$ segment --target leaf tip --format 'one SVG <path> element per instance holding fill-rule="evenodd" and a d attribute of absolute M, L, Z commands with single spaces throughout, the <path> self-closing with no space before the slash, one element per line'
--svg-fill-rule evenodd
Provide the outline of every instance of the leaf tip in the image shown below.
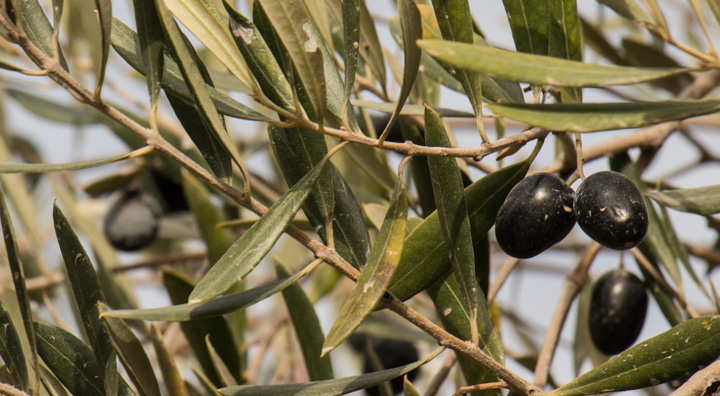
<path fill-rule="evenodd" d="M 330 346 L 326 347 L 325 347 L 322 349 L 320 357 L 322 358 L 323 357 L 334 349 L 336 347 Z"/>

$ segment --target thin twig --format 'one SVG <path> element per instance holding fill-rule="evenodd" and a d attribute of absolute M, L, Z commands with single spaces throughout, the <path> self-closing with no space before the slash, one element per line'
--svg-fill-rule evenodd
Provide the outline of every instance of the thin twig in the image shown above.
<path fill-rule="evenodd" d="M 547 381 L 550 366 L 559 338 L 560 333 L 564 324 L 571 305 L 575 298 L 583 288 L 587 278 L 587 273 L 591 265 L 598 253 L 601 247 L 598 243 L 593 242 L 588 248 L 583 257 L 575 268 L 567 276 L 564 282 L 562 291 L 550 324 L 546 333 L 545 339 L 541 349 L 535 371 L 535 375 L 533 383 L 540 388 L 544 387 Z"/>
<path fill-rule="evenodd" d="M 480 384 L 473 385 L 461 387 L 460 389 L 453 394 L 453 396 L 459 396 L 468 394 L 472 392 L 479 391 L 495 389 L 506 388 L 509 386 L 505 383 L 501 381 L 500 382 L 496 382 Z"/>
<path fill-rule="evenodd" d="M 490 285 L 488 289 L 488 297 L 487 295 L 488 304 L 492 304 L 494 301 L 500 289 L 507 279 L 512 271 L 519 265 L 520 261 L 518 258 L 509 257 L 503 264 L 498 271 L 493 281 Z"/>

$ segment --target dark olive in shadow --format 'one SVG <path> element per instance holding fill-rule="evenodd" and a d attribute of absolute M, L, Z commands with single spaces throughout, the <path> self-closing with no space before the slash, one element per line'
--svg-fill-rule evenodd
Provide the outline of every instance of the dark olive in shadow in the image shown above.
<path fill-rule="evenodd" d="M 632 346 L 641 332 L 645 319 L 648 303 L 648 297 L 644 283 L 637 276 L 623 269 L 617 269 L 603 275 L 596 283 L 593 288 L 590 306 L 589 325 L 591 338 L 597 349 L 608 355 L 613 355 L 621 352 Z"/>
<path fill-rule="evenodd" d="M 111 244 L 116 248 L 123 251 L 136 251 L 147 246 L 156 239 L 158 232 L 161 215 L 161 208 L 152 196 L 138 189 L 129 189 L 124 192 L 110 208 L 105 218 L 104 233 Z"/>
<path fill-rule="evenodd" d="M 419 354 L 417 349 L 413 343 L 405 341 L 386 339 L 379 339 L 367 338 L 363 351 L 363 370 L 365 374 L 377 371 L 381 369 L 389 369 L 413 363 L 419 359 Z M 401 376 L 389 381 L 394 395 L 403 392 L 403 377 Z M 369 396 L 379 396 L 380 394 L 378 387 L 370 387 L 365 390 Z M 379 367 L 374 366 L 370 351 L 370 347 L 374 351 L 380 363 Z M 409 381 L 413 381 L 417 375 L 418 371 L 414 370 L 407 374 Z"/>

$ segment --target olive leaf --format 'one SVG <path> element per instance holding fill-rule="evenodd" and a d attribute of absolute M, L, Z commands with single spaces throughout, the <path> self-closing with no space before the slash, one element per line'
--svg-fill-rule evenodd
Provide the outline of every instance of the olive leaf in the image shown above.
<path fill-rule="evenodd" d="M 115 350 L 108 334 L 99 317 L 99 303 L 105 304 L 105 298 L 97 275 L 88 255 L 67 219 L 56 203 L 53 207 L 53 217 L 55 230 L 70 284 L 84 327 L 101 373 L 105 392 L 113 394 L 117 392 L 118 378 Z"/>
<path fill-rule="evenodd" d="M 433 212 L 407 236 L 399 265 L 389 289 L 395 296 L 402 300 L 406 300 L 426 288 L 446 273 L 451 268 L 437 212 Z M 494 224 L 496 215 L 505 198 L 514 185 L 524 177 L 529 167 L 529 163 L 524 161 L 506 167 L 490 174 L 480 179 L 465 189 L 465 199 L 468 204 L 468 215 L 470 220 L 473 243 L 478 243 Z"/>
<path fill-rule="evenodd" d="M 337 346 L 351 334 L 372 311 L 386 292 L 396 270 L 403 250 L 406 231 L 408 206 L 406 192 L 402 180 L 398 178 L 391 202 L 375 243 L 370 251 L 367 262 L 363 268 L 356 284 L 341 308 L 323 344 L 322 354 L 326 354 Z"/>
<path fill-rule="evenodd" d="M 709 186 L 696 188 L 664 191 L 657 191 L 647 192 L 646 195 L 662 205 L 681 211 L 699 214 L 699 215 L 708 216 L 716 213 L 720 213 L 720 185 Z"/>
<path fill-rule="evenodd" d="M 720 316 L 703 316 L 686 321 L 659 335 L 641 342 L 554 391 L 548 392 L 548 396 L 565 396 L 586 395 L 642 388 L 666 382 L 694 372 L 715 360 L 720 354 Z"/>

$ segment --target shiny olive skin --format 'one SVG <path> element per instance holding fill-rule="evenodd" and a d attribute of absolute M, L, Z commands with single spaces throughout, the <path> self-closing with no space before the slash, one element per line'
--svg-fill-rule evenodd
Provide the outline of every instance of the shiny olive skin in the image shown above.
<path fill-rule="evenodd" d="M 521 180 L 510 192 L 498 213 L 495 224 L 495 232 L 497 241 L 501 248 L 509 255 L 516 258 L 529 258 L 539 254 L 566 237 L 575 224 L 575 216 L 573 212 L 574 192 L 562 179 L 555 175 L 547 173 L 538 173 Z"/>
<path fill-rule="evenodd" d="M 641 331 L 644 323 L 648 304 L 648 296 L 643 282 L 635 275 L 623 269 L 617 269 L 603 275 L 596 283 L 593 288 L 590 306 L 589 327 L 592 340 L 597 349 L 608 355 L 618 354 L 633 345 Z"/>
<path fill-rule="evenodd" d="M 138 189 L 131 189 L 124 192 L 120 198 L 111 206 L 105 218 L 104 233 L 111 244 L 117 249 L 124 251 L 136 251 L 147 246 L 155 240 L 157 236 L 161 214 L 161 208 L 155 199 L 150 195 Z"/>
<path fill-rule="evenodd" d="M 646 235 L 648 227 L 648 215 L 643 196 L 632 181 L 620 173 L 609 171 L 603 171 L 591 175 L 578 187 L 575 202 L 575 212 L 578 224 L 587 235 L 597 242 L 609 248 L 617 250 L 629 249 L 638 245 Z"/>
<path fill-rule="evenodd" d="M 419 358 L 419 354 L 417 349 L 413 343 L 405 341 L 386 339 L 371 339 L 366 344 L 363 350 L 363 370 L 365 374 L 377 371 L 372 362 L 369 352 L 369 347 L 373 348 L 380 362 L 383 369 L 389 369 L 405 365 L 416 362 Z M 390 380 L 390 384 L 394 395 L 403 392 L 403 376 Z M 364 390 L 370 396 L 376 396 L 380 394 L 378 387 L 371 387 Z M 414 370 L 407 374 L 409 380 L 413 381 L 419 371 Z"/>

